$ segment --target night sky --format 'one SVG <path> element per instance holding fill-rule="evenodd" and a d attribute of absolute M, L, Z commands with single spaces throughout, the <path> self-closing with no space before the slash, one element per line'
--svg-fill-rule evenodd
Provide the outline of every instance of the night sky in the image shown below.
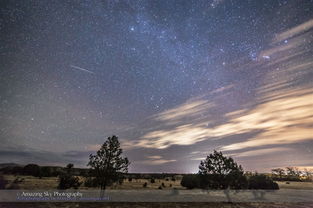
<path fill-rule="evenodd" d="M 108 136 L 115 134 L 119 137 L 124 153 L 131 161 L 130 172 L 196 172 L 200 161 L 215 149 L 231 156 L 247 170 L 268 171 L 272 168 L 290 166 L 313 167 L 313 0 L 207 0 L 203 1 L 197 0 L 144 0 L 60 1 L 40 0 L 11 1 L 1 0 L 0 8 L 0 163 L 12 162 L 21 164 L 34 163 L 42 165 L 65 165 L 70 162 L 79 167 L 86 167 L 89 154 L 95 152 Z"/>

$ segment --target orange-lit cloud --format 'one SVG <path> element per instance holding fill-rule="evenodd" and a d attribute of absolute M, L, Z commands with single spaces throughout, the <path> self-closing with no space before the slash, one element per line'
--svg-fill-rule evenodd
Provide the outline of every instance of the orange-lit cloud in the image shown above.
<path fill-rule="evenodd" d="M 285 144 L 296 143 L 300 141 L 312 140 L 312 127 L 309 125 L 313 123 L 313 91 L 308 87 L 303 89 L 294 89 L 281 91 L 279 95 L 270 96 L 269 100 L 257 105 L 250 109 L 245 109 L 226 114 L 226 121 L 219 125 L 210 128 L 206 125 L 210 120 L 210 113 L 212 104 L 204 100 L 191 102 L 159 114 L 157 118 L 167 123 L 179 122 L 182 117 L 187 117 L 191 118 L 184 123 L 174 128 L 157 130 L 149 132 L 143 136 L 137 145 L 141 147 L 163 149 L 173 145 L 191 145 L 203 140 L 213 138 L 221 138 L 233 135 L 259 131 L 262 132 L 247 140 L 247 141 L 225 145 L 221 150 L 236 150 L 251 147 L 258 147 L 266 145 Z M 194 116 L 199 114 L 206 115 L 204 119 L 199 119 Z M 184 105 L 193 107 L 181 112 L 181 109 L 185 109 Z"/>

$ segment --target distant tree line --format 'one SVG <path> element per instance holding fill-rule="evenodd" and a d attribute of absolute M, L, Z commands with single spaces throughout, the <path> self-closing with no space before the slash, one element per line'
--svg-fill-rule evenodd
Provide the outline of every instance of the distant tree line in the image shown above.
<path fill-rule="evenodd" d="M 28 164 L 24 166 L 12 166 L 1 168 L 0 171 L 4 174 L 23 175 L 28 175 L 36 177 L 56 177 L 63 173 L 66 168 L 51 166 L 40 166 L 36 164 Z M 80 176 L 84 176 L 88 175 L 88 169 L 78 168 L 73 168 L 72 173 L 73 175 Z"/>
<path fill-rule="evenodd" d="M 281 181 L 312 181 L 313 179 L 313 171 L 308 169 L 300 170 L 296 167 L 286 167 L 285 169 L 281 168 L 277 168 L 270 170 L 272 171 L 271 176 L 274 179 L 272 180 Z"/>

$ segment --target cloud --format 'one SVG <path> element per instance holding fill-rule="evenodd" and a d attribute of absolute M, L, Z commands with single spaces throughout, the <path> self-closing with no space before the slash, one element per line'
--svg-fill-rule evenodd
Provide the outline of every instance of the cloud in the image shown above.
<path fill-rule="evenodd" d="M 229 90 L 235 87 L 235 85 L 233 84 L 229 84 L 231 85 L 227 85 L 216 89 L 211 92 L 212 94 L 224 92 L 224 91 Z"/>
<path fill-rule="evenodd" d="M 141 147 L 163 149 L 167 148 L 173 145 L 192 145 L 198 142 L 208 139 L 221 139 L 229 136 L 255 132 L 260 132 L 253 137 L 245 141 L 226 145 L 220 149 L 225 150 L 236 150 L 251 147 L 258 147 L 266 145 L 285 144 L 297 143 L 301 141 L 312 140 L 312 133 L 313 113 L 313 90 L 308 86 L 301 89 L 292 89 L 280 91 L 280 94 L 267 95 L 259 100 L 263 101 L 252 107 L 231 112 L 224 115 L 224 120 L 221 124 L 210 127 L 207 125 L 210 121 L 210 112 L 215 109 L 211 109 L 212 104 L 205 100 L 196 100 L 158 114 L 156 118 L 165 122 L 165 124 L 171 123 L 172 124 L 176 122 L 177 126 L 172 128 L 166 128 L 151 131 L 143 135 L 136 145 Z M 199 120 L 198 115 L 205 116 Z M 182 118 L 185 118 L 184 124 L 181 123 Z M 188 110 L 181 112 L 183 108 Z M 192 106 L 187 109 L 186 106 Z"/>
<path fill-rule="evenodd" d="M 203 124 L 195 124 L 197 125 L 190 124 L 182 125 L 177 127 L 173 129 L 165 130 L 159 130 L 150 132 L 144 135 L 137 145 L 142 146 L 140 147 L 154 148 L 163 149 L 173 145 L 190 145 L 203 140 L 207 137 L 208 130 L 206 128 L 206 124 L 202 123 Z"/>
<path fill-rule="evenodd" d="M 196 158 L 191 158 L 191 160 L 193 160 L 200 161 L 205 159 L 205 157 L 198 157 Z"/>
<path fill-rule="evenodd" d="M 243 152 L 235 153 L 231 154 L 231 156 L 240 157 L 247 157 L 258 156 L 267 154 L 271 154 L 281 152 L 286 152 L 291 150 L 291 148 L 281 147 L 276 147 L 274 148 L 268 148 L 253 150 Z"/>
<path fill-rule="evenodd" d="M 163 159 L 163 157 L 158 155 L 155 155 L 151 156 L 147 156 L 148 160 L 136 161 L 136 163 L 148 165 L 159 165 L 172 162 L 173 162 L 177 161 L 172 159 L 171 160 L 167 159 Z"/>
<path fill-rule="evenodd" d="M 301 24 L 297 26 L 287 30 L 279 34 L 274 38 L 274 42 L 279 42 L 295 36 L 305 32 L 313 28 L 313 19 L 310 20 Z"/>
<path fill-rule="evenodd" d="M 278 95 L 271 97 L 271 101 L 260 104 L 253 108 L 242 112 L 231 114 L 230 119 L 227 123 L 217 127 L 214 131 L 216 136 L 222 136 L 245 133 L 258 130 L 262 132 L 249 140 L 224 146 L 221 150 L 234 150 L 252 147 L 257 147 L 265 145 L 298 143 L 297 142 L 313 139 L 312 131 L 313 115 L 313 90 L 309 89 L 287 90 Z"/>
<path fill-rule="evenodd" d="M 157 120 L 169 122 L 176 121 L 180 120 L 184 118 L 190 118 L 191 115 L 193 117 L 200 116 L 204 113 L 203 112 L 213 107 L 213 103 L 210 103 L 205 100 L 188 100 L 188 101 L 176 107 L 162 112 L 156 115 L 155 118 Z"/>
<path fill-rule="evenodd" d="M 161 156 L 156 155 L 154 156 L 149 156 L 146 158 L 153 159 L 161 159 L 163 157 Z"/>

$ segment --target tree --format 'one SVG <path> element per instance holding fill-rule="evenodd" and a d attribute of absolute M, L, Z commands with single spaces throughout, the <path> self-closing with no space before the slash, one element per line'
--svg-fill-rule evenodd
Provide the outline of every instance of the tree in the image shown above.
<path fill-rule="evenodd" d="M 25 175 L 29 175 L 37 177 L 41 176 L 40 175 L 40 167 L 36 164 L 29 164 L 23 167 L 23 174 Z"/>
<path fill-rule="evenodd" d="M 266 189 L 274 190 L 279 189 L 279 187 L 277 183 L 275 182 L 269 177 L 263 174 L 256 174 L 252 176 L 250 176 L 248 181 L 249 185 L 249 189 Z"/>
<path fill-rule="evenodd" d="M 214 151 L 214 153 L 207 156 L 205 160 L 200 162 L 199 169 L 200 184 L 201 188 L 222 189 L 241 189 L 247 187 L 247 180 L 245 176 L 244 177 L 244 172 L 241 166 L 236 163 L 231 157 L 227 157 L 223 156 L 222 152 Z"/>
<path fill-rule="evenodd" d="M 199 187 L 199 176 L 195 174 L 187 174 L 189 175 L 184 175 L 181 181 L 181 186 L 186 187 L 188 189 L 193 189 Z"/>
<path fill-rule="evenodd" d="M 123 173 L 128 173 L 128 167 L 130 163 L 127 157 L 122 157 L 122 149 L 120 148 L 120 144 L 117 137 L 114 135 L 108 138 L 97 152 L 95 155 L 90 154 L 90 160 L 87 165 L 91 167 L 91 170 L 95 176 L 95 178 L 100 187 L 101 191 L 101 197 L 106 187 L 106 186 L 110 185 L 115 182 L 120 181 L 123 176 Z"/>
<path fill-rule="evenodd" d="M 52 176 L 52 172 L 50 167 L 44 166 L 45 167 L 41 167 L 40 170 L 40 175 L 43 177 L 51 177 Z"/>
<path fill-rule="evenodd" d="M 70 163 L 66 166 L 67 170 L 72 170 L 72 169 L 74 166 L 74 164 Z"/>
<path fill-rule="evenodd" d="M 286 167 L 286 171 L 288 178 L 288 180 L 300 181 L 300 178 L 301 172 L 298 168 L 294 167 Z"/>
<path fill-rule="evenodd" d="M 77 189 L 81 184 L 81 182 L 79 182 L 79 178 L 74 176 L 73 175 L 72 170 L 74 166 L 73 164 L 68 164 L 65 169 L 65 172 L 62 172 L 59 176 L 59 182 L 58 189 L 67 189 L 72 188 Z"/>
<path fill-rule="evenodd" d="M 285 170 L 281 168 L 276 168 L 271 170 L 273 175 L 276 176 L 273 178 L 277 179 L 278 177 L 279 180 L 283 180 L 282 179 L 285 174 Z"/>
<path fill-rule="evenodd" d="M 312 181 L 312 179 L 313 171 L 305 168 L 303 172 L 304 176 L 306 177 L 306 181 Z"/>

